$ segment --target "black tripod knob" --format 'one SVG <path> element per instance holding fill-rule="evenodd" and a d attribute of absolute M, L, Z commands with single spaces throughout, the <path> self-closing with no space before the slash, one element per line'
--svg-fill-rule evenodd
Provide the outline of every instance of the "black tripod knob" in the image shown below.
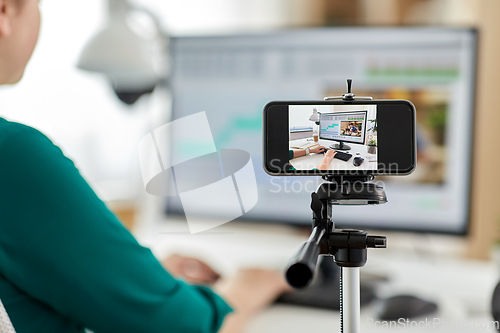
<path fill-rule="evenodd" d="M 347 93 L 342 96 L 344 100 L 354 100 L 355 95 L 353 94 L 351 90 L 352 84 L 352 79 L 347 79 Z"/>
<path fill-rule="evenodd" d="M 335 255 L 335 262 L 342 267 L 360 267 L 364 266 L 367 260 L 367 248 L 386 248 L 386 236 L 368 236 L 366 231 L 362 230 L 348 229 L 335 229 L 329 236 L 328 243 L 331 249 L 331 253 Z"/>
<path fill-rule="evenodd" d="M 387 238 L 384 236 L 367 236 L 367 247 L 372 248 L 386 248 L 386 242 Z"/>

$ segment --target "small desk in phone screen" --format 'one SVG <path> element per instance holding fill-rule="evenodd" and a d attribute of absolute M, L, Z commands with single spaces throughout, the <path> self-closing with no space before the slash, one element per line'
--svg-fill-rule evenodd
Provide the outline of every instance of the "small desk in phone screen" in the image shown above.
<path fill-rule="evenodd" d="M 354 156 L 346 162 L 339 159 L 333 158 L 329 166 L 329 170 L 377 170 L 377 154 L 368 154 L 368 146 L 359 144 L 349 143 L 350 148 L 352 149 L 341 152 L 352 154 Z M 318 154 L 312 153 L 309 155 L 295 158 L 290 160 L 290 164 L 297 170 L 310 170 L 316 168 L 323 159 L 324 155 L 323 153 Z M 298 147 L 304 147 L 309 143 L 314 145 L 314 141 L 307 141 L 311 138 L 304 138 L 302 139 L 289 141 L 289 149 L 294 150 Z M 360 153 L 360 157 L 364 158 L 364 162 L 360 166 L 356 167 L 353 164 L 353 160 L 356 153 Z M 317 143 L 321 146 L 328 148 L 332 145 L 336 143 L 336 141 L 320 139 Z"/>

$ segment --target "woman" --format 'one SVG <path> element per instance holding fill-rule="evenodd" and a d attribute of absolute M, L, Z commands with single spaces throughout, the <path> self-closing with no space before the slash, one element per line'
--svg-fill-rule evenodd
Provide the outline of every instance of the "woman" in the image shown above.
<path fill-rule="evenodd" d="M 231 309 L 224 300 L 206 287 L 189 285 L 172 277 L 161 265 L 148 249 L 141 246 L 99 199 L 82 177 L 72 162 L 46 137 L 35 129 L 0 118 L 0 297 L 17 332 L 84 332 L 86 328 L 99 332 L 217 332 L 224 321 L 223 332 L 238 332 L 251 315 L 272 301 L 285 287 L 277 273 L 259 270 L 243 271 L 223 289 L 223 294 L 235 311 L 224 320 Z M 37 0 L 0 0 L 0 84 L 14 84 L 21 79 L 38 37 L 40 18 Z M 174 267 L 179 263 L 166 262 Z"/>

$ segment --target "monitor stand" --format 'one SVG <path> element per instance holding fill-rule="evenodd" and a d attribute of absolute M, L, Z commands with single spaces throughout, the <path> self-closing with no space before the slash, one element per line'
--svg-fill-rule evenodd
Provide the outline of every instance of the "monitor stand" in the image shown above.
<path fill-rule="evenodd" d="M 340 144 L 334 144 L 329 147 L 336 150 L 350 150 L 351 148 L 351 147 L 347 145 L 342 142 L 338 143 Z"/>
<path fill-rule="evenodd" d="M 276 301 L 279 303 L 284 303 L 305 306 L 338 310 L 340 309 L 339 279 L 340 275 L 340 268 L 334 262 L 332 256 L 320 256 L 318 261 L 318 270 L 312 283 L 306 288 L 294 290 L 284 294 Z M 363 280 L 360 287 L 360 302 L 362 306 L 370 303 L 375 297 L 374 286 L 370 283 L 363 283 Z"/>

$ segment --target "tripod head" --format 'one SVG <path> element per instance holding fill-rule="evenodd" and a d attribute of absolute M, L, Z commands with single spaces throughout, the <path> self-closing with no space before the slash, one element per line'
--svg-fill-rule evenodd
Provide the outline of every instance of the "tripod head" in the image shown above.
<path fill-rule="evenodd" d="M 365 230 L 345 229 L 336 229 L 332 217 L 332 205 L 374 205 L 386 203 L 387 199 L 383 186 L 367 182 L 374 179 L 373 175 L 351 177 L 346 176 L 324 176 L 326 182 L 320 185 L 317 190 L 311 194 L 311 208 L 313 212 L 312 232 L 309 238 L 291 260 L 285 275 L 288 282 L 292 287 L 301 288 L 308 286 L 313 279 L 317 261 L 319 255 L 325 255 L 334 256 L 334 260 L 337 265 L 343 267 L 362 267 L 367 261 L 367 248 L 386 248 L 386 236 L 369 236 Z"/>

